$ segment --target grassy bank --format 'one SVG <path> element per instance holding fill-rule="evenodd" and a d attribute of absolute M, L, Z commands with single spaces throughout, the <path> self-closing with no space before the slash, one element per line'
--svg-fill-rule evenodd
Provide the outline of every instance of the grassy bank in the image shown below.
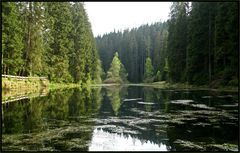
<path fill-rule="evenodd" d="M 156 88 L 161 88 L 166 89 L 164 88 L 173 89 L 184 89 L 201 90 L 212 90 L 225 91 L 234 92 L 238 92 L 238 87 L 228 86 L 220 86 L 216 88 L 212 88 L 207 85 L 198 86 L 196 85 L 191 85 L 184 83 L 168 83 L 164 81 L 160 81 L 162 82 L 145 83 L 135 84 L 130 84 L 128 85 L 144 86 L 150 86 Z"/>
<path fill-rule="evenodd" d="M 50 91 L 48 90 L 53 90 L 63 88 L 74 88 L 79 87 L 79 84 L 75 84 L 71 83 L 70 84 L 62 83 L 52 83 L 47 79 L 43 79 L 40 77 L 26 77 L 10 76 L 5 77 L 2 77 L 2 102 L 5 103 L 20 99 L 28 98 L 32 97 L 36 97 L 40 96 L 45 95 Z"/>
<path fill-rule="evenodd" d="M 28 90 L 33 91 L 38 90 L 42 88 L 49 88 L 51 91 L 51 89 L 68 88 L 73 88 L 81 86 L 79 84 L 69 83 L 54 83 L 49 81 L 48 79 L 32 78 L 31 77 L 27 78 L 27 77 L 23 79 L 15 78 L 16 77 L 12 78 L 8 77 L 10 78 L 2 78 L 2 88 L 4 91 L 13 90 L 21 90 L 25 91 Z"/>
<path fill-rule="evenodd" d="M 46 79 L 34 77 L 22 77 L 14 76 L 10 76 L 8 77 L 2 77 L 2 103 L 14 101 L 16 100 L 39 96 L 46 95 L 48 92 L 49 81 Z"/>

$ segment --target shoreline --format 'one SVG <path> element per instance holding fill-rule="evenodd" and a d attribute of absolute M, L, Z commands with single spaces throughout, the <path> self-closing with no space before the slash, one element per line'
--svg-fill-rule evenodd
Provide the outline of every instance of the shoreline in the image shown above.
<path fill-rule="evenodd" d="M 197 90 L 204 90 L 219 91 L 234 92 L 238 92 L 238 87 L 224 86 L 226 87 L 211 88 L 205 85 L 203 86 L 189 85 L 181 83 L 172 84 L 168 83 L 159 82 L 156 82 L 152 83 L 135 83 L 117 84 L 97 84 L 91 85 L 89 86 L 96 87 L 119 86 L 135 86 L 150 87 L 162 89 L 174 89 Z"/>

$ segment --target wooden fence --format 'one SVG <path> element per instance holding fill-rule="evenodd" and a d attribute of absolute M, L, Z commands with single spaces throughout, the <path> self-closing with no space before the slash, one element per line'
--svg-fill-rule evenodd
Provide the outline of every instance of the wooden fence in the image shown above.
<path fill-rule="evenodd" d="M 5 100 L 2 100 L 2 104 L 6 104 L 6 103 L 18 101 L 24 99 L 28 99 L 36 97 L 43 97 L 47 95 L 48 94 L 42 94 L 40 95 L 28 96 L 24 95 L 26 96 L 20 96 Z"/>
<path fill-rule="evenodd" d="M 20 76 L 6 75 L 2 75 L 2 78 L 14 78 L 18 80 L 22 80 L 31 79 L 42 80 L 46 80 L 49 78 L 45 77 L 30 77 Z"/>

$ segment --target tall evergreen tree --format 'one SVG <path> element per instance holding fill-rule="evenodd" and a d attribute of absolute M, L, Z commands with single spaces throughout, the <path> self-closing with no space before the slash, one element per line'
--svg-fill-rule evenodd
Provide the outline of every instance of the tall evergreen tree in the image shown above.
<path fill-rule="evenodd" d="M 2 2 L 2 62 L 2 74 L 19 75 L 21 69 L 21 65 L 23 65 L 23 57 L 22 59 L 23 54 L 23 50 L 22 50 L 24 45 L 23 42 L 23 30 L 21 26 L 20 13 L 20 8 L 18 3 L 14 2 Z"/>
<path fill-rule="evenodd" d="M 171 18 L 169 22 L 169 32 L 168 41 L 169 63 L 170 73 L 170 77 L 173 82 L 178 82 L 182 81 L 182 82 L 186 80 L 184 75 L 186 64 L 186 59 L 187 39 L 187 13 L 186 15 L 187 9 L 187 3 L 183 2 L 174 2 L 171 8 L 171 12 L 170 14 Z"/>
<path fill-rule="evenodd" d="M 41 74 L 42 70 L 42 61 L 44 48 L 43 41 L 43 26 L 44 22 L 43 17 L 44 12 L 43 7 L 43 3 L 41 2 L 24 2 L 26 3 L 21 3 L 21 14 L 23 30 L 24 42 L 23 56 L 24 62 L 22 73 L 21 75 L 36 75 Z"/>
<path fill-rule="evenodd" d="M 153 81 L 153 77 L 154 71 L 151 60 L 149 57 L 146 59 L 145 68 L 145 72 L 144 76 L 145 78 L 145 82 L 152 82 Z"/>
<path fill-rule="evenodd" d="M 70 34 L 73 26 L 72 23 L 71 5 L 67 2 L 50 2 L 45 4 L 46 10 L 46 17 L 49 18 L 50 25 L 49 26 L 49 32 L 51 36 L 52 40 L 50 40 L 49 47 L 47 54 L 48 59 L 47 59 L 49 67 L 49 76 L 51 81 L 60 82 L 64 81 L 65 82 L 71 82 L 72 78 L 68 71 L 69 65 L 69 61 L 68 57 L 69 53 L 73 48 L 73 44 L 71 39 L 70 38 Z"/>
<path fill-rule="evenodd" d="M 123 65 L 119 59 L 119 57 L 118 52 L 116 52 L 114 57 L 113 58 L 111 65 L 108 72 L 107 73 L 107 79 L 104 81 L 107 83 L 122 83 L 127 80 L 126 77 L 127 77 L 126 70 Z"/>

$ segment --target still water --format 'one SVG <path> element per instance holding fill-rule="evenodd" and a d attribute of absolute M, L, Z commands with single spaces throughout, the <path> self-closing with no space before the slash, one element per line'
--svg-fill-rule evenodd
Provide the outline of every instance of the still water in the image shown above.
<path fill-rule="evenodd" d="M 238 151 L 238 138 L 239 132 L 238 117 L 239 113 L 238 100 L 238 93 L 224 92 L 201 90 L 180 90 L 166 89 L 166 90 L 149 87 L 125 86 L 112 86 L 110 87 L 94 87 L 88 88 L 66 89 L 51 91 L 45 96 L 28 99 L 24 99 L 2 105 L 2 151 L 10 151 L 27 150 L 36 151 L 121 151 L 225 151 Z"/>

